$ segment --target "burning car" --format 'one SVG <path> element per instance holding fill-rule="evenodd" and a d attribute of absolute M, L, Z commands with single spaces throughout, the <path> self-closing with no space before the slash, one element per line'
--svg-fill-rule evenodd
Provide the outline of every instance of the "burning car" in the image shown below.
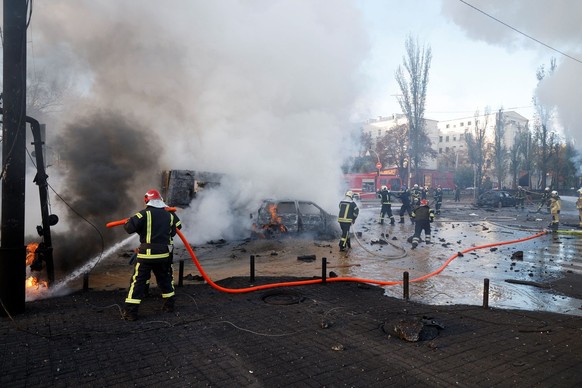
<path fill-rule="evenodd" d="M 251 216 L 255 219 L 252 236 L 255 238 L 277 238 L 295 236 L 299 235 L 327 239 L 337 238 L 339 235 L 339 228 L 336 216 L 332 216 L 315 203 L 308 201 L 287 199 L 283 200 L 264 200 L 257 212 L 256 216 Z"/>

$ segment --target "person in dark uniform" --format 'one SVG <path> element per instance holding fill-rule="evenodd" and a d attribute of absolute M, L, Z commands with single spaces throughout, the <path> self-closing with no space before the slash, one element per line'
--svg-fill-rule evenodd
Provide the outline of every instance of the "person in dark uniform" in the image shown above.
<path fill-rule="evenodd" d="M 439 185 L 435 191 L 433 196 L 435 203 L 435 210 L 437 215 L 439 215 L 442 204 L 443 198 L 443 194 L 441 186 Z"/>
<path fill-rule="evenodd" d="M 156 282 L 162 293 L 162 297 L 164 301 L 162 310 L 168 312 L 174 311 L 175 299 L 175 291 L 173 283 L 172 253 L 173 249 L 173 238 L 181 227 L 181 221 L 175 213 L 166 210 L 167 206 L 157 190 L 149 190 L 144 197 L 146 208 L 140 211 L 126 221 L 123 228 L 130 234 L 137 233 L 140 239 L 140 243 L 127 297 L 122 315 L 124 319 L 132 321 L 137 319 L 139 306 L 147 291 L 147 284 L 153 271 L 156 278 Z"/>
<path fill-rule="evenodd" d="M 406 186 L 403 186 L 402 188 L 403 190 L 396 196 L 401 200 L 402 204 L 399 213 L 400 219 L 399 223 L 404 223 L 404 214 L 407 213 L 411 219 L 412 222 L 414 222 L 412 217 L 412 213 L 411 200 L 410 192 Z"/>
<path fill-rule="evenodd" d="M 390 190 L 386 186 L 382 186 L 382 189 L 376 193 L 379 199 L 380 197 L 381 203 L 380 220 L 380 224 L 384 224 L 385 216 L 389 216 L 387 217 L 390 218 L 390 224 L 393 225 L 395 224 L 395 220 L 392 212 L 391 205 L 393 195 Z"/>
<path fill-rule="evenodd" d="M 460 188 L 456 185 L 455 184 L 454 193 L 454 201 L 456 202 L 460 202 L 461 192 Z"/>
<path fill-rule="evenodd" d="M 418 206 L 420 205 L 420 203 L 422 192 L 418 184 L 415 184 L 410 192 L 411 201 L 411 205 L 413 209 Z"/>
<path fill-rule="evenodd" d="M 420 241 L 420 236 L 423 230 L 424 231 L 425 237 L 425 241 L 427 244 L 431 242 L 431 228 L 430 223 L 432 223 L 434 219 L 434 212 L 430 208 L 427 200 L 421 200 L 420 206 L 415 209 L 413 213 L 413 217 L 415 218 L 415 230 L 414 234 L 412 238 L 412 249 L 415 249 L 418 245 Z"/>
<path fill-rule="evenodd" d="M 542 207 L 546 206 L 546 209 L 547 213 L 550 213 L 550 203 L 551 195 L 550 188 L 546 187 L 544 191 L 541 195 L 540 201 L 537 209 L 536 213 L 540 213 Z"/>
<path fill-rule="evenodd" d="M 352 224 L 355 223 L 359 213 L 359 209 L 357 205 L 353 200 L 354 195 L 352 191 L 347 191 L 343 200 L 339 204 L 339 208 L 338 221 L 340 225 L 341 231 L 341 235 L 340 239 L 339 244 L 340 251 L 345 251 L 349 248 L 351 248 L 350 235 L 350 229 Z"/>
<path fill-rule="evenodd" d="M 515 205 L 516 210 L 519 206 L 523 211 L 526 195 L 526 193 L 524 189 L 520 186 L 518 186 L 518 190 L 517 190 L 515 198 L 516 198 Z"/>

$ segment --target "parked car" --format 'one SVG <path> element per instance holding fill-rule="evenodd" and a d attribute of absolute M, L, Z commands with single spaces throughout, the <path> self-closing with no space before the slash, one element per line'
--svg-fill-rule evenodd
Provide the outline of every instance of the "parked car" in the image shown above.
<path fill-rule="evenodd" d="M 515 206 L 516 201 L 515 197 L 506 191 L 490 190 L 483 193 L 478 197 L 477 202 L 477 206 L 496 207 L 510 207 Z"/>
<path fill-rule="evenodd" d="M 310 201 L 297 200 L 291 199 L 283 200 L 264 200 L 261 205 L 256 214 L 251 217 L 255 218 L 252 236 L 255 238 L 274 238 L 301 235 L 307 235 L 319 238 L 337 238 L 340 232 L 337 217 L 328 213 L 322 208 L 316 204 Z"/>

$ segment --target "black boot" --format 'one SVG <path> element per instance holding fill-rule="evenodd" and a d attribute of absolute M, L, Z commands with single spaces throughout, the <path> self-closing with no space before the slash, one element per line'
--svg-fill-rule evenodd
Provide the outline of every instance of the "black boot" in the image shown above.
<path fill-rule="evenodd" d="M 173 295 L 172 297 L 166 298 L 164 299 L 164 303 L 162 307 L 162 310 L 165 312 L 173 312 L 175 308 L 175 298 Z"/>
<path fill-rule="evenodd" d="M 122 319 L 130 321 L 134 321 L 138 319 L 138 311 L 139 305 L 126 303 L 124 308 L 122 312 Z"/>

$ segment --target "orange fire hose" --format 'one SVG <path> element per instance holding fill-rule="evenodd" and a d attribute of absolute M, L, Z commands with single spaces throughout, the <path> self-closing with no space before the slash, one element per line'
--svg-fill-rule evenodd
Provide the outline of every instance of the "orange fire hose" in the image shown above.
<path fill-rule="evenodd" d="M 317 279 L 297 281 L 274 283 L 237 289 L 223 287 L 215 283 L 206 273 L 199 262 L 192 248 L 180 230 L 176 230 L 178 235 L 191 256 L 193 262 L 206 282 L 216 289 L 228 293 L 245 293 L 255 291 L 282 287 L 308 285 L 322 283 L 324 279 Z M 464 254 L 475 250 L 521 242 L 537 238 L 549 233 L 548 231 L 543 231 L 534 235 L 519 239 L 502 242 L 487 244 L 466 249 L 453 255 L 438 269 L 428 274 L 410 280 L 409 282 L 417 282 L 425 280 L 440 273 L 456 258 Z M 338 277 L 336 278 L 327 278 L 326 282 L 355 282 L 373 284 L 383 286 L 403 284 L 403 281 L 381 281 L 377 280 L 352 277 Z M 128 219 L 111 222 L 106 225 L 108 228 L 116 226 L 123 225 Z"/>

